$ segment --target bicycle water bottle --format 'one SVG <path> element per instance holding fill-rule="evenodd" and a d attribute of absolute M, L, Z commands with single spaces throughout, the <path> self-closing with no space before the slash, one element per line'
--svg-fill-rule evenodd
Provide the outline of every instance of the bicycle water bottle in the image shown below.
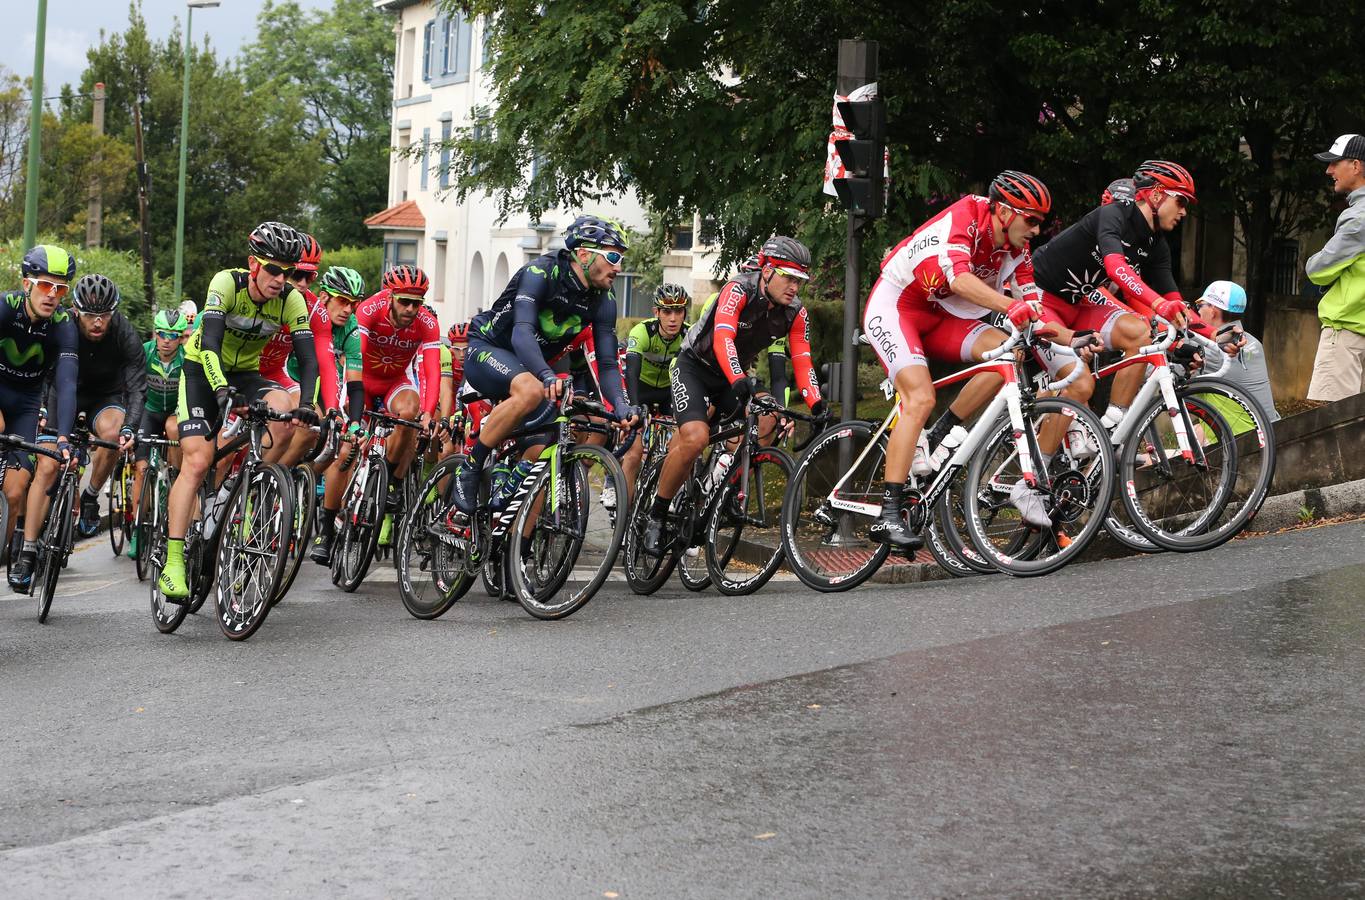
<path fill-rule="evenodd" d="M 502 510 L 508 504 L 532 469 L 533 463 L 527 460 L 523 460 L 512 470 L 505 479 L 501 490 L 490 504 L 493 510 Z"/>
<path fill-rule="evenodd" d="M 727 450 L 718 452 L 708 473 L 702 484 L 702 497 L 709 496 L 712 491 L 724 482 L 725 477 L 733 463 L 734 455 Z"/>
<path fill-rule="evenodd" d="M 212 536 L 216 524 L 218 512 L 226 502 L 231 490 L 231 481 L 220 487 L 211 504 L 205 519 L 203 534 Z"/>
<path fill-rule="evenodd" d="M 968 432 L 962 425 L 957 425 L 952 428 L 939 445 L 932 453 L 930 457 L 932 467 L 935 471 L 940 470 L 946 461 L 951 458 L 956 449 L 968 438 Z"/>
<path fill-rule="evenodd" d="M 490 485 L 489 492 L 490 504 L 496 503 L 496 499 L 500 496 L 505 485 L 512 472 L 512 467 L 505 459 L 499 459 L 493 466 L 490 473 Z"/>

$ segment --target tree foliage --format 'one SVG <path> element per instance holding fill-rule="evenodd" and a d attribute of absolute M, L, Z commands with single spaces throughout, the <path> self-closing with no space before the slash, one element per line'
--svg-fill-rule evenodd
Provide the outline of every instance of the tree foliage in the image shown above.
<path fill-rule="evenodd" d="M 266 3 L 258 16 L 258 40 L 244 49 L 245 72 L 255 89 L 267 89 L 296 99 L 304 108 L 303 132 L 317 142 L 321 160 L 312 180 L 312 229 L 324 248 L 367 243 L 374 239 L 362 220 L 386 206 L 393 88 L 394 42 L 391 17 L 375 9 L 369 0 L 336 0 L 332 9 L 303 11 L 296 0 Z"/>

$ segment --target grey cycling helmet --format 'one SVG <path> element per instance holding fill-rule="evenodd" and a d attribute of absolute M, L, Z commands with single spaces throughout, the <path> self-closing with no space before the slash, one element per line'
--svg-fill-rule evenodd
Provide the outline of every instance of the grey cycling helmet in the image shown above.
<path fill-rule="evenodd" d="M 794 238 L 778 235 L 770 238 L 764 243 L 758 255 L 760 266 L 774 266 L 786 274 L 805 279 L 809 278 L 809 270 L 811 263 L 810 253 L 806 246 Z"/>
<path fill-rule="evenodd" d="M 1110 183 L 1102 193 L 1102 205 L 1107 205 L 1114 202 L 1131 202 L 1135 199 L 1136 187 L 1133 178 L 1119 178 Z"/>
<path fill-rule="evenodd" d="M 623 251 L 630 247 L 625 227 L 615 220 L 589 215 L 581 215 L 569 226 L 565 233 L 565 246 L 571 250 L 581 246 L 599 247 L 604 246 L 620 247 Z"/>
<path fill-rule="evenodd" d="M 691 301 L 691 296 L 683 286 L 673 283 L 664 283 L 659 286 L 655 293 L 653 304 L 655 307 L 677 309 L 686 309 Z"/>
<path fill-rule="evenodd" d="M 332 295 L 363 299 L 366 295 L 363 277 L 355 270 L 347 267 L 331 266 L 326 271 L 320 281 L 320 289 Z"/>
<path fill-rule="evenodd" d="M 73 290 L 73 304 L 76 310 L 82 313 L 98 314 L 109 313 L 117 308 L 121 299 L 118 289 L 110 279 L 101 274 L 87 274 L 77 281 Z"/>
<path fill-rule="evenodd" d="M 249 253 L 259 257 L 290 265 L 298 263 L 303 251 L 303 241 L 298 231 L 290 226 L 279 222 L 265 222 L 257 226 L 249 235 Z"/>

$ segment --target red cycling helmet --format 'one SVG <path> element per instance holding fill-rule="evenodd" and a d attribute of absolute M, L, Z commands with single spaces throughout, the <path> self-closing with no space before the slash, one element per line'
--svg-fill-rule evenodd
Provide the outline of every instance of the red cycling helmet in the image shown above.
<path fill-rule="evenodd" d="M 1187 169 L 1176 163 L 1163 160 L 1146 160 L 1138 167 L 1133 178 L 1140 199 L 1145 192 L 1158 187 L 1170 193 L 1185 197 L 1191 203 L 1196 202 L 1195 184 L 1192 176 Z"/>
<path fill-rule="evenodd" d="M 403 264 L 391 268 L 383 274 L 381 283 L 383 288 L 397 294 L 425 296 L 429 286 L 429 279 L 421 269 L 413 265 Z"/>
<path fill-rule="evenodd" d="M 458 343 L 467 343 L 468 339 L 469 327 L 468 323 L 458 322 L 451 326 L 446 337 L 451 344 Z"/>
<path fill-rule="evenodd" d="M 299 232 L 303 248 L 300 260 L 296 265 L 298 269 L 317 273 L 322 255 L 322 250 L 316 239 L 310 234 Z"/>
<path fill-rule="evenodd" d="M 989 186 L 989 200 L 1006 205 L 1019 212 L 1045 216 L 1050 212 L 1052 200 L 1049 189 L 1036 177 L 1014 170 L 1005 170 L 995 177 Z"/>

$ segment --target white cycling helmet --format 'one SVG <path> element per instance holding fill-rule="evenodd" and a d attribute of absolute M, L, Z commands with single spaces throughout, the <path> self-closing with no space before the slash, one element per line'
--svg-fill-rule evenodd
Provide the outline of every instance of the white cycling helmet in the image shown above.
<path fill-rule="evenodd" d="M 186 300 L 179 305 L 178 309 L 180 313 L 188 322 L 193 323 L 197 316 L 198 310 L 196 303 L 192 300 Z"/>

